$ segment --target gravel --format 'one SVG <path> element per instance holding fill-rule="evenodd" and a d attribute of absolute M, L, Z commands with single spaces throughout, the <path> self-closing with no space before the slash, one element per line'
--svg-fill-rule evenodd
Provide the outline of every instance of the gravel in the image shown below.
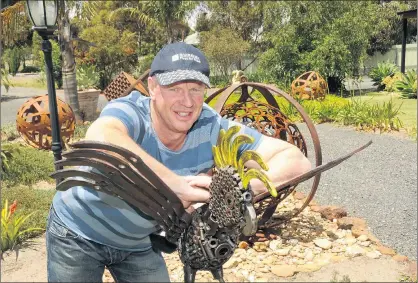
<path fill-rule="evenodd" d="M 373 142 L 370 146 L 339 165 L 322 174 L 315 200 L 322 205 L 334 205 L 344 207 L 347 211 L 349 216 L 359 217 L 366 220 L 372 233 L 378 237 L 383 244 L 393 248 L 400 254 L 405 255 L 414 260 L 417 260 L 417 143 L 409 139 L 387 134 L 379 134 L 360 132 L 350 128 L 334 126 L 330 124 L 321 124 L 316 126 L 322 149 L 323 164 L 346 154 L 372 140 Z M 308 158 L 314 162 L 312 142 L 306 125 L 298 125 L 304 136 L 308 145 Z M 300 185 L 298 189 L 304 192 L 308 192 L 312 183 L 311 179 Z"/>

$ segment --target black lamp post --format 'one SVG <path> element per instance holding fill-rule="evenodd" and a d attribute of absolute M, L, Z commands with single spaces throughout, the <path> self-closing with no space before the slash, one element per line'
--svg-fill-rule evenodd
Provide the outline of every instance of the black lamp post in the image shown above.
<path fill-rule="evenodd" d="M 55 161 L 60 160 L 62 149 L 60 133 L 60 128 L 58 118 L 58 113 L 55 86 L 53 75 L 52 50 L 52 46 L 49 39 L 53 34 L 56 29 L 56 24 L 58 13 L 58 0 L 27 0 L 27 9 L 28 15 L 33 25 L 32 29 L 38 32 L 38 33 L 43 39 L 41 46 L 44 54 L 47 81 L 49 109 L 52 133 L 52 149 Z M 56 170 L 60 169 L 57 165 Z"/>

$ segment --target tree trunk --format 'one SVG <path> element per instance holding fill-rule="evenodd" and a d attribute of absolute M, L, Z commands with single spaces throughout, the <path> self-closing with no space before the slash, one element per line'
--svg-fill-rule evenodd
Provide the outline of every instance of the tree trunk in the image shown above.
<path fill-rule="evenodd" d="M 66 102 L 70 105 L 75 115 L 77 123 L 81 123 L 83 120 L 80 111 L 77 88 L 76 71 L 76 66 L 73 47 L 71 40 L 72 40 L 71 36 L 70 23 L 68 13 L 65 9 L 65 0 L 60 0 L 60 14 L 58 26 L 59 26 L 59 34 L 60 48 L 62 56 L 62 68 L 63 84 L 64 94 Z"/>

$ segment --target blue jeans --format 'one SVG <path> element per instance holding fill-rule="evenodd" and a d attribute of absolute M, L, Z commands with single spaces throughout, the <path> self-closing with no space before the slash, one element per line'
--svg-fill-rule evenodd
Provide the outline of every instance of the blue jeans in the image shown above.
<path fill-rule="evenodd" d="M 124 251 L 113 248 L 85 239 L 68 229 L 57 216 L 53 208 L 51 208 L 48 220 L 46 236 L 47 258 L 47 270 L 48 282 L 102 282 L 102 276 L 106 265 L 116 282 L 169 282 L 169 277 L 167 268 L 163 257 L 160 252 L 155 251 L 151 247 L 149 250 L 138 252 Z"/>

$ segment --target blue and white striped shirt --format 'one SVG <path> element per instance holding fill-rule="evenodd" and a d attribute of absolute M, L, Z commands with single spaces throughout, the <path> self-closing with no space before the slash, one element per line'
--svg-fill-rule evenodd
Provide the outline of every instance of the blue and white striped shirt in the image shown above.
<path fill-rule="evenodd" d="M 86 187 L 78 186 L 62 192 L 57 192 L 53 200 L 53 206 L 60 219 L 72 230 L 83 237 L 99 243 L 123 250 L 138 251 L 148 249 L 151 245 L 149 235 L 157 230 L 156 222 L 121 199 Z M 151 125 L 150 116 L 150 99 L 135 91 L 128 96 L 116 99 L 108 103 L 101 113 L 100 117 L 110 116 L 119 119 L 127 127 L 130 137 L 149 154 L 177 174 L 182 176 L 199 174 L 207 172 L 213 165 L 212 145 L 216 144 L 221 127 L 226 130 L 237 123 L 223 118 L 214 110 L 204 103 L 200 117 L 190 130 L 182 148 L 177 151 L 170 150 L 159 140 Z M 250 149 L 256 149 L 261 142 L 262 136 L 259 132 L 240 124 L 241 128 L 240 132 L 255 137 L 255 143 L 243 145 L 239 152 Z"/>

